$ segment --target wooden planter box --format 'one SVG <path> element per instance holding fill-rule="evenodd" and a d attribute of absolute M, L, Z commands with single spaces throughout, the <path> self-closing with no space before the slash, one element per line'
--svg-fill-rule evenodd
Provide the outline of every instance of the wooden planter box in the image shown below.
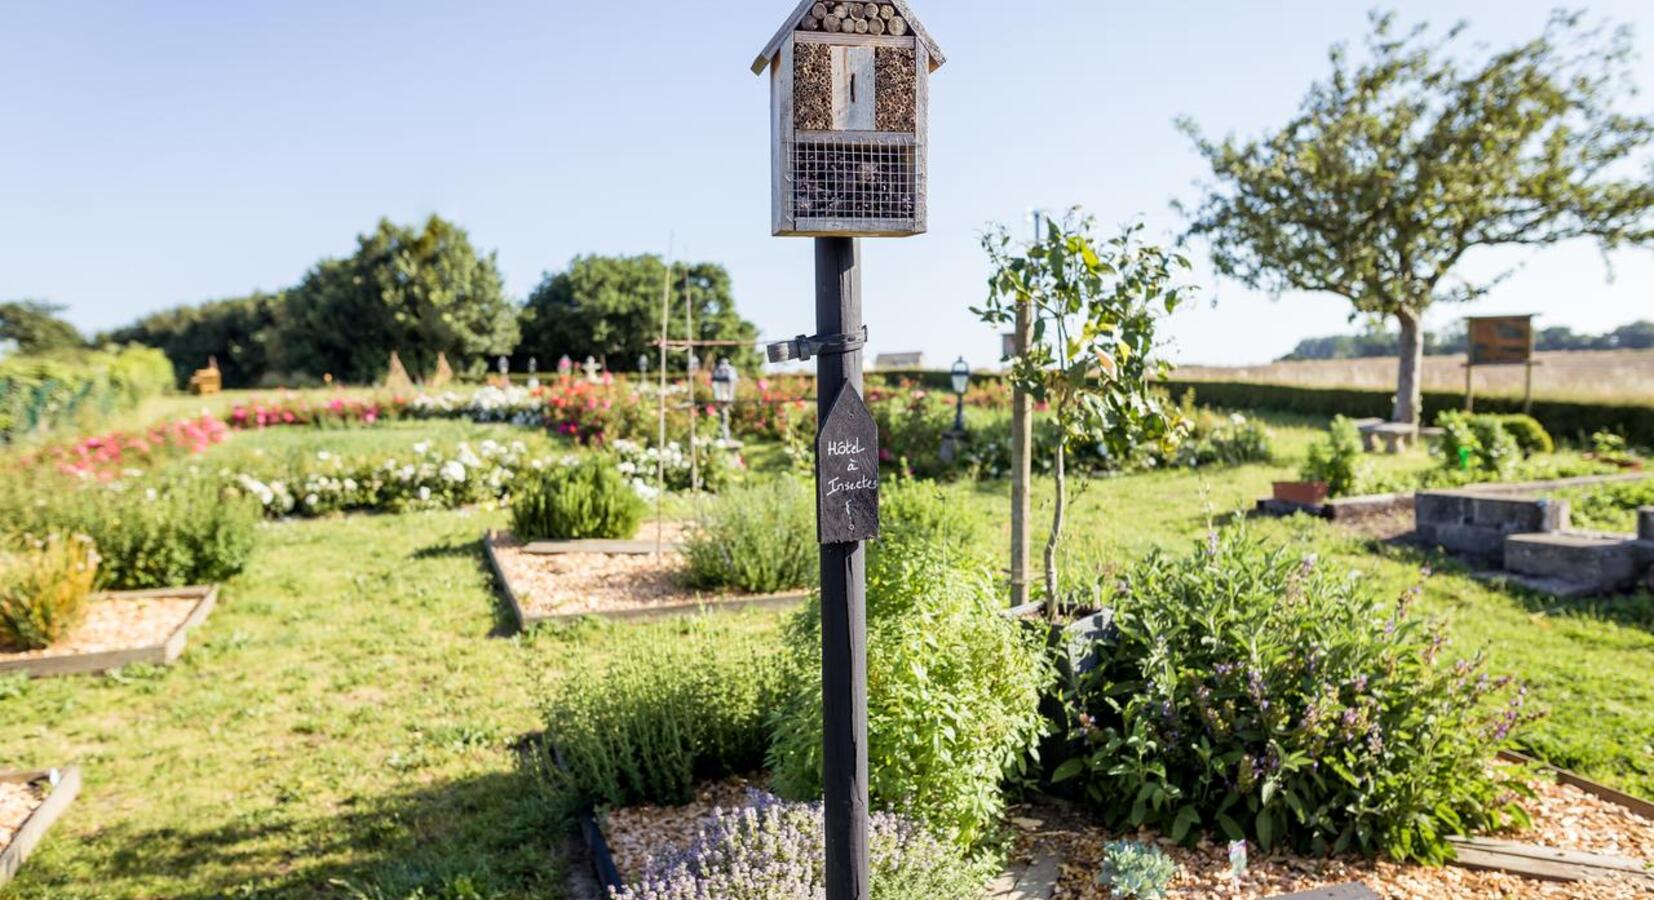
<path fill-rule="evenodd" d="M 6 884 L 16 873 L 22 864 L 39 844 L 49 829 L 74 801 L 81 787 L 81 775 L 78 767 L 70 766 L 57 771 L 58 781 L 41 805 L 25 820 L 9 844 L 0 848 L 0 886 Z M 34 772 L 0 772 L 0 782 L 30 784 L 50 780 L 51 772 L 38 771 Z"/>
<path fill-rule="evenodd" d="M 728 612 L 752 609 L 785 609 L 799 606 L 809 598 L 809 592 L 795 592 L 761 595 L 740 595 L 694 602 L 665 604 L 643 608 L 603 611 L 587 611 L 547 614 L 537 614 L 529 611 L 513 588 L 495 550 L 496 532 L 490 531 L 482 536 L 485 555 L 492 573 L 520 630 L 524 631 L 543 623 L 575 621 L 588 615 L 618 621 L 644 621 L 709 612 Z M 576 552 L 603 553 L 633 553 L 646 542 L 591 541 L 587 542 L 558 542 L 554 545 L 546 544 L 538 553 L 545 555 Z"/>
<path fill-rule="evenodd" d="M 51 656 L 8 659 L 0 658 L 0 675 L 21 673 L 34 677 L 42 677 L 100 673 L 138 664 L 167 665 L 176 661 L 185 649 L 189 632 L 202 623 L 215 608 L 218 595 L 218 586 L 200 586 L 185 588 L 119 592 L 100 595 L 94 602 L 107 602 L 125 599 L 160 598 L 186 598 L 195 600 L 195 605 L 186 618 L 160 643 L 145 646 Z"/>
<path fill-rule="evenodd" d="M 1318 506 L 1325 503 L 1329 496 L 1329 485 L 1324 482 L 1289 482 L 1282 481 L 1273 483 L 1273 500 L 1304 506 Z"/>

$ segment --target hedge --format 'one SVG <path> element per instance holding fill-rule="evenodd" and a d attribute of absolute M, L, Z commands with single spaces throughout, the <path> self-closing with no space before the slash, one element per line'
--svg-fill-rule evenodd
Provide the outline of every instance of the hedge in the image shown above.
<path fill-rule="evenodd" d="M 10 357 L 0 361 L 0 444 L 92 417 L 99 417 L 136 407 L 140 402 L 171 387 L 172 369 L 163 353 L 150 348 L 131 347 L 101 351 L 81 351 L 45 357 Z"/>
<path fill-rule="evenodd" d="M 1325 416 L 1341 414 L 1354 418 L 1375 417 L 1388 419 L 1393 412 L 1393 392 L 1351 388 L 1321 388 L 1259 383 L 1175 380 L 1160 383 L 1176 396 L 1193 389 L 1201 405 Z M 1654 446 L 1654 405 L 1642 405 L 1534 399 L 1530 413 L 1551 435 L 1585 444 L 1593 433 L 1604 429 L 1622 434 L 1633 445 Z M 1444 411 L 1463 410 L 1465 400 L 1463 392 L 1427 391 L 1423 393 L 1424 420 L 1431 423 Z M 1480 413 L 1511 414 L 1524 412 L 1521 398 L 1501 396 L 1477 396 L 1476 411 Z"/>
<path fill-rule="evenodd" d="M 1267 411 L 1329 417 L 1340 414 L 1353 418 L 1389 418 L 1393 412 L 1393 391 L 1352 388 L 1328 388 L 1246 382 L 1173 380 L 1158 383 L 1176 398 L 1193 389 L 1200 405 L 1230 409 Z M 1600 430 L 1618 432 L 1634 446 L 1654 447 L 1654 399 L 1649 404 L 1599 403 L 1535 398 L 1530 412 L 1552 436 L 1588 446 L 1590 435 Z M 892 385 L 906 380 L 937 391 L 949 391 L 950 375 L 946 371 L 888 370 L 867 373 L 868 384 Z M 1463 391 L 1427 391 L 1423 393 L 1424 421 L 1432 423 L 1441 412 L 1464 409 Z M 1520 397 L 1479 395 L 1476 399 L 1477 413 L 1512 414 L 1524 412 Z M 998 373 L 973 373 L 974 384 L 984 384 L 999 380 Z"/>

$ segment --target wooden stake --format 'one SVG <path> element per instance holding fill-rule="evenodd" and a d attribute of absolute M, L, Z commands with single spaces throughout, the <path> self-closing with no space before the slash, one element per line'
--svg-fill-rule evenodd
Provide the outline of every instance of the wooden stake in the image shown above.
<path fill-rule="evenodd" d="M 865 611 L 865 544 L 856 543 L 820 545 L 824 742 L 823 749 L 826 885 L 826 900 L 869 900 L 866 642 Z M 862 323 L 858 240 L 851 238 L 816 238 L 815 243 L 816 271 L 816 328 L 821 335 L 858 334 Z M 818 357 L 818 426 L 825 424 L 831 405 L 846 385 L 862 391 L 862 352 L 858 351 Z"/>

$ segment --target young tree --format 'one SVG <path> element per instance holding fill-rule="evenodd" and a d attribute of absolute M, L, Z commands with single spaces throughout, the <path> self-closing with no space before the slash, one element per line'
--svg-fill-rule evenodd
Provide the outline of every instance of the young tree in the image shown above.
<path fill-rule="evenodd" d="M 655 357 L 654 343 L 660 339 L 662 287 L 667 278 L 665 265 L 658 256 L 607 257 L 578 256 L 563 273 L 547 274 L 530 296 L 523 317 L 523 340 L 517 355 L 535 355 L 546 361 L 567 354 L 579 359 L 588 354 L 605 359 L 610 368 L 621 372 L 635 369 L 638 356 L 647 353 L 653 365 Z M 756 350 L 757 328 L 736 313 L 730 277 L 724 266 L 713 263 L 675 265 L 669 281 L 671 288 L 669 334 L 675 339 L 683 338 L 685 302 L 693 303 L 695 339 L 745 341 L 750 346 L 721 348 L 705 356 L 728 357 L 737 365 L 750 369 L 761 362 Z"/>
<path fill-rule="evenodd" d="M 1033 319 L 1032 340 L 1027 352 L 1014 361 L 1008 378 L 1038 403 L 1046 404 L 1059 428 L 1053 471 L 1056 492 L 1051 530 L 1044 551 L 1048 617 L 1055 618 L 1059 609 L 1058 557 L 1067 509 L 1066 453 L 1068 442 L 1082 440 L 1105 448 L 1114 458 L 1125 459 L 1146 442 L 1174 445 L 1184 429 L 1176 408 L 1152 388 L 1152 378 L 1164 376 L 1166 365 L 1154 358 L 1157 315 L 1172 312 L 1192 291 L 1175 283 L 1175 271 L 1189 269 L 1186 258 L 1140 240 L 1138 225 L 1103 243 L 1093 237 L 1094 221 L 1074 210 L 1061 220 L 1048 220 L 1046 233 L 1022 254 L 1015 252 L 1010 234 L 1001 226 L 984 235 L 983 243 L 992 267 L 987 302 L 973 311 L 984 321 L 997 326 L 1014 323 L 1019 305 L 1028 303 Z"/>
<path fill-rule="evenodd" d="M 18 353 L 29 355 L 73 349 L 85 346 L 84 338 L 73 325 L 58 316 L 65 307 L 37 300 L 22 300 L 0 303 L 0 342 L 12 342 Z"/>
<path fill-rule="evenodd" d="M 1353 65 L 1344 46 L 1332 48 L 1332 76 L 1311 88 L 1294 120 L 1256 141 L 1209 140 L 1187 119 L 1180 124 L 1212 167 L 1214 179 L 1194 212 L 1189 235 L 1209 241 L 1217 270 L 1252 288 L 1324 292 L 1342 296 L 1354 306 L 1354 314 L 1396 318 L 1401 334 L 1395 421 L 1418 423 L 1421 411 L 1422 314 L 1434 303 L 1474 301 L 1506 276 L 1473 281 L 1459 266 L 1475 248 L 1509 245 L 1540 247 L 1578 238 L 1595 239 L 1605 249 L 1654 239 L 1654 177 L 1637 171 L 1654 130 L 1654 120 L 1614 110 L 1632 90 L 1627 69 L 1632 50 L 1629 32 L 1583 29 L 1579 14 L 1558 14 L 1538 39 L 1470 63 L 1456 55 L 1462 25 L 1436 40 L 1424 25 L 1399 34 L 1393 15 L 1374 15 L 1367 62 Z"/>

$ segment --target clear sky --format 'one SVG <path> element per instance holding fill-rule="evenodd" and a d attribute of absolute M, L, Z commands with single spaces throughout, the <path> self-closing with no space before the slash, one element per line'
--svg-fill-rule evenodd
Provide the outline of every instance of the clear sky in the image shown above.
<path fill-rule="evenodd" d="M 793 1 L 451 2 L 352 0 L 0 0 L 0 298 L 42 297 L 64 304 L 82 329 L 106 329 L 167 306 L 290 286 L 320 257 L 346 254 L 381 215 L 409 223 L 435 212 L 463 224 L 479 247 L 496 251 L 512 295 L 525 297 L 542 275 L 582 253 L 684 252 L 730 266 L 741 310 L 769 336 L 793 335 L 813 325 L 809 241 L 768 237 L 768 84 L 747 69 Z M 934 364 L 962 354 L 984 366 L 997 358 L 998 340 L 969 314 L 987 276 L 976 236 L 992 220 L 1022 228 L 1026 209 L 1083 204 L 1107 223 L 1141 216 L 1155 233 L 1170 235 L 1179 223 L 1168 201 L 1191 194 L 1202 165 L 1171 121 L 1188 113 L 1210 132 L 1253 134 L 1287 119 L 1311 80 L 1325 75 L 1327 46 L 1365 32 L 1366 5 L 1327 1 L 1127 3 L 1116 0 L 912 0 L 950 61 L 932 80 L 931 233 L 919 238 L 865 242 L 865 298 L 875 351 L 923 350 Z M 1550 249 L 1474 309 L 1478 312 L 1540 312 L 1542 324 L 1599 330 L 1654 313 L 1654 253 L 1630 250 L 1614 257 L 1615 283 L 1592 246 Z M 1265 298 L 1202 273 L 1206 301 L 1170 321 L 1175 354 L 1188 362 L 1248 362 L 1276 357 L 1304 336 L 1349 330 L 1345 303 L 1333 297 Z M 1407 19 L 1470 20 L 1474 36 L 1501 46 L 1539 33 L 1554 0 L 1409 0 L 1395 6 Z M 1654 50 L 1654 5 L 1642 0 L 1598 0 L 1591 13 L 1637 26 L 1640 52 Z M 1654 63 L 1638 60 L 1639 84 L 1654 90 Z M 1457 308 L 1436 312 L 1433 328 L 1465 312 Z"/>

